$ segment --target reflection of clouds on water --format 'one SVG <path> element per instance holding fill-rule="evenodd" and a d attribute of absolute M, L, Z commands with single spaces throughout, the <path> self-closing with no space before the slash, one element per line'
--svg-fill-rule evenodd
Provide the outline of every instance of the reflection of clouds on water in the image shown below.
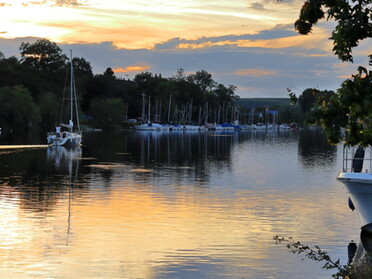
<path fill-rule="evenodd" d="M 163 133 L 153 136 L 134 132 L 122 133 L 113 137 L 97 134 L 90 141 L 88 136 L 81 155 L 50 151 L 47 161 L 45 150 L 6 158 L 0 156 L 1 163 L 11 165 L 13 172 L 1 170 L 6 180 L 13 178 L 15 187 L 5 186 L 0 195 L 10 195 L 8 200 L 1 200 L 0 213 L 7 214 L 0 226 L 0 236 L 6 241 L 9 231 L 14 240 L 4 244 L 12 254 L 1 253 L 0 259 L 5 267 L 9 261 L 8 270 L 33 276 L 68 278 L 78 274 L 82 277 L 135 278 L 187 277 L 194 278 L 325 278 L 320 267 L 307 262 L 302 264 L 284 249 L 273 247 L 272 236 L 276 234 L 292 235 L 330 249 L 334 253 L 345 253 L 343 240 L 350 239 L 349 222 L 343 222 L 350 216 L 344 202 L 344 193 L 332 192 L 322 178 L 312 179 L 318 172 L 310 167 L 311 181 L 316 187 L 306 187 L 304 176 L 298 169 L 298 138 L 295 132 L 235 132 L 228 136 L 216 136 L 212 133 L 196 133 L 192 135 Z M 81 165 L 75 186 L 69 185 L 69 163 Z M 71 219 L 71 237 L 67 248 L 65 244 L 67 218 Z M 60 163 L 56 169 L 56 156 Z M 34 264 L 36 259 L 38 268 Z"/>
<path fill-rule="evenodd" d="M 95 168 L 97 169 L 112 170 L 120 168 L 120 169 L 125 167 L 126 166 L 122 164 L 110 163 L 106 163 L 104 164 L 94 164 L 86 165 L 86 167 Z"/>
<path fill-rule="evenodd" d="M 133 172 L 142 173 L 146 173 L 151 172 L 154 170 L 146 169 L 132 169 L 129 171 Z"/>

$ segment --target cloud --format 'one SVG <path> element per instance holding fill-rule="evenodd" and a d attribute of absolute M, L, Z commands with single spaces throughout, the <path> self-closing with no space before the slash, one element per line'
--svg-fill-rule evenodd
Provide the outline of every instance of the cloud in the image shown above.
<path fill-rule="evenodd" d="M 345 79 L 351 79 L 352 77 L 352 75 L 342 75 L 337 77 L 340 77 L 338 78 Z"/>
<path fill-rule="evenodd" d="M 79 1 L 75 0 L 56 0 L 54 1 L 56 6 L 80 6 L 84 4 Z"/>
<path fill-rule="evenodd" d="M 234 72 L 235 75 L 240 76 L 252 76 L 256 77 L 265 76 L 271 76 L 279 74 L 275 71 L 272 71 L 260 69 L 242 69 Z"/>
<path fill-rule="evenodd" d="M 52 6 L 61 7 L 75 7 L 84 5 L 84 3 L 78 0 L 40 0 L 38 1 L 23 1 L 22 4 L 23 7 L 38 6 L 49 6 L 54 7 Z M 1 8 L 1 4 L 0 2 L 0 6 Z"/>
<path fill-rule="evenodd" d="M 124 68 L 116 68 L 112 70 L 116 73 L 122 73 L 137 72 L 143 72 L 151 68 L 150 66 L 128 66 Z"/>
<path fill-rule="evenodd" d="M 203 37 L 192 40 L 188 40 L 180 38 L 174 38 L 164 42 L 155 45 L 154 49 L 162 50 L 181 49 L 208 49 L 216 47 L 243 48 L 258 48 L 281 49 L 296 47 L 300 46 L 304 49 L 329 49 L 331 42 L 327 43 L 327 39 L 329 36 L 329 32 L 324 28 L 317 26 L 316 35 L 307 36 L 301 35 L 294 31 L 292 25 L 278 25 L 273 28 L 268 30 L 262 30 L 253 34 L 230 35 L 211 37 Z M 324 53 L 315 52 L 311 55 L 323 55 Z"/>
<path fill-rule="evenodd" d="M 250 9 L 262 11 L 267 10 L 265 9 L 263 4 L 258 2 L 254 2 L 256 3 L 252 3 L 249 7 Z"/>
<path fill-rule="evenodd" d="M 308 88 L 317 87 L 324 89 L 335 90 L 341 83 L 341 76 L 346 76 L 355 71 L 356 65 L 348 66 L 340 62 L 331 52 L 332 44 L 327 38 L 327 30 L 319 23 L 318 29 L 308 36 L 299 36 L 292 30 L 290 25 L 278 25 L 274 28 L 263 30 L 254 34 L 231 35 L 202 37 L 192 40 L 176 37 L 157 44 L 152 48 L 147 49 L 143 48 L 132 49 L 126 48 L 119 48 L 115 42 L 109 40 L 99 43 L 91 43 L 77 42 L 72 44 L 62 43 L 57 44 L 67 53 L 72 48 L 75 57 L 83 57 L 91 63 L 94 74 L 103 73 L 108 67 L 113 68 L 116 76 L 131 79 L 140 72 L 150 70 L 165 77 L 173 77 L 179 68 L 183 68 L 186 73 L 193 73 L 197 71 L 204 70 L 212 74 L 214 80 L 227 86 L 231 84 L 237 86 L 236 94 L 242 97 L 288 97 L 286 90 L 291 84 L 302 90 Z M 11 40 L 0 39 L 0 50 L 6 56 L 19 54 L 18 46 L 24 41 L 34 42 L 37 38 L 28 37 Z M 200 46 L 196 48 L 189 47 L 180 48 L 181 45 Z"/>

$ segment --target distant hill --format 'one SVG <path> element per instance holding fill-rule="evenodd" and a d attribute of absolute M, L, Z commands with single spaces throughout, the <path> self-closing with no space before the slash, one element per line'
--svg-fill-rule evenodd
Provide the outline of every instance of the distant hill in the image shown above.
<path fill-rule="evenodd" d="M 236 102 L 238 104 L 247 108 L 268 106 L 270 108 L 277 108 L 286 106 L 290 106 L 290 99 L 288 98 L 242 98 Z"/>

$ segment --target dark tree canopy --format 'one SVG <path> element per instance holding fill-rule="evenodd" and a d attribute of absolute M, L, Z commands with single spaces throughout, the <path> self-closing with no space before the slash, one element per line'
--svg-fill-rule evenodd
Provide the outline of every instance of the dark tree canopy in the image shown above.
<path fill-rule="evenodd" d="M 24 128 L 28 128 L 34 125 L 39 123 L 40 119 L 39 110 L 34 101 L 29 91 L 25 87 L 21 86 L 15 86 L 13 87 L 0 87 L 0 121 L 1 127 L 9 127 L 10 124 L 15 126 L 13 128 L 18 126 Z"/>
<path fill-rule="evenodd" d="M 360 41 L 372 37 L 372 17 L 371 0 L 359 0 L 349 1 L 343 0 L 339 1 L 333 0 L 307 0 L 302 7 L 299 18 L 295 23 L 296 30 L 301 34 L 307 34 L 311 32 L 313 25 L 326 16 L 326 20 L 335 20 L 337 24 L 330 38 L 334 43 L 333 52 L 343 61 L 353 61 L 352 53 L 352 49 L 358 46 Z"/>
<path fill-rule="evenodd" d="M 352 78 L 345 80 L 335 94 L 331 96 L 318 95 L 310 112 L 308 121 L 322 126 L 332 143 L 337 143 L 343 140 L 348 145 L 372 145 L 372 72 L 365 67 L 359 66 L 357 74 L 353 75 Z M 360 41 L 372 38 L 372 17 L 371 0 L 355 0 L 351 1 L 341 0 L 307 0 L 302 7 L 299 18 L 295 23 L 296 30 L 301 34 L 307 34 L 311 32 L 314 25 L 326 16 L 326 20 L 334 20 L 338 23 L 332 32 L 331 38 L 334 44 L 333 51 L 341 61 L 353 62 L 352 50 L 359 45 Z M 297 97 L 290 91 L 291 100 L 298 101 Z M 369 55 L 369 63 L 372 67 L 372 55 Z"/>
<path fill-rule="evenodd" d="M 20 53 L 22 57 L 21 59 L 21 63 L 32 68 L 43 71 L 47 71 L 56 72 L 64 68 L 67 60 L 68 59 L 66 55 L 62 53 L 62 49 L 55 43 L 51 42 L 46 39 L 40 39 L 32 44 L 23 42 L 20 47 Z"/>

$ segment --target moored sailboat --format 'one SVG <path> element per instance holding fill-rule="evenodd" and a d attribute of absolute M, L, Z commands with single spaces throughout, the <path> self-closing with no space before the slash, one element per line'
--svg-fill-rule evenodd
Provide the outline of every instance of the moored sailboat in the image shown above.
<path fill-rule="evenodd" d="M 61 123 L 60 126 L 57 126 L 55 132 L 48 133 L 47 138 L 47 142 L 49 145 L 60 146 L 80 146 L 82 139 L 82 133 L 80 127 L 78 108 L 77 102 L 77 98 L 73 68 L 72 57 L 72 52 L 71 50 L 70 69 L 70 104 L 69 102 L 68 124 L 64 123 Z M 76 121 L 76 127 L 74 122 L 74 121 Z"/>

